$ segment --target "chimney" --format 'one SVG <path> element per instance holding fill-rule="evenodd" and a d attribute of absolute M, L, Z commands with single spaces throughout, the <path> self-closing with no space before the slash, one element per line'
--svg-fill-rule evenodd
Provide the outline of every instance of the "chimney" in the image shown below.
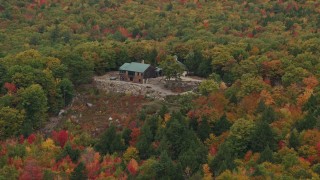
<path fill-rule="evenodd" d="M 141 63 L 144 64 L 144 60 L 142 60 Z"/>

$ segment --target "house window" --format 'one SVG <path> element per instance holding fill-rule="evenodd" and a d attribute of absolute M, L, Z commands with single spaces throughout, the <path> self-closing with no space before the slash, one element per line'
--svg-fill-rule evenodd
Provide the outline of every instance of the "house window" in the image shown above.
<path fill-rule="evenodd" d="M 135 74 L 136 73 L 132 71 L 128 71 L 128 75 L 130 76 L 134 76 Z"/>

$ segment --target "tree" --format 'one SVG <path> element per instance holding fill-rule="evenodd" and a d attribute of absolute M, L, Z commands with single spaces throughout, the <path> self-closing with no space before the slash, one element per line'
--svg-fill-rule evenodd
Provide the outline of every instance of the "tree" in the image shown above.
<path fill-rule="evenodd" d="M 167 114 L 169 111 L 168 107 L 164 104 L 163 104 L 160 109 L 158 113 L 161 118 L 164 118 L 165 114 Z"/>
<path fill-rule="evenodd" d="M 267 162 L 265 161 L 272 162 L 273 162 L 273 153 L 269 146 L 267 145 L 265 149 L 264 149 L 260 155 L 260 157 L 258 161 L 258 163 Z"/>
<path fill-rule="evenodd" d="M 231 126 L 230 130 L 230 134 L 229 138 L 228 138 L 232 146 L 233 150 L 237 157 L 241 157 L 249 150 L 249 146 L 254 129 L 255 125 L 252 120 L 240 119 L 239 119 Z"/>
<path fill-rule="evenodd" d="M 206 96 L 210 94 L 211 93 L 217 92 L 219 89 L 219 84 L 213 80 L 205 80 L 204 82 L 203 80 L 199 86 L 199 91 L 202 95 L 206 95 Z"/>
<path fill-rule="evenodd" d="M 27 135 L 34 130 L 40 128 L 42 125 L 47 119 L 47 109 L 48 111 L 47 99 L 46 95 L 41 86 L 37 84 L 34 84 L 24 89 L 20 89 L 18 92 L 18 96 L 19 96 L 21 100 L 20 99 L 21 104 L 20 104 L 25 111 L 26 113 L 26 119 L 24 122 L 23 134 Z"/>
<path fill-rule="evenodd" d="M 147 159 L 153 152 L 152 146 L 153 136 L 149 126 L 148 125 L 144 125 L 141 130 L 141 134 L 138 138 L 138 140 L 136 144 L 137 150 L 138 148 L 140 158 L 143 159 Z"/>
<path fill-rule="evenodd" d="M 252 151 L 257 152 L 262 152 L 267 146 L 271 149 L 275 149 L 276 148 L 276 144 L 275 135 L 272 131 L 272 130 L 268 123 L 264 121 L 259 121 L 258 123 L 257 121 L 253 134 L 252 132 L 252 137 L 250 141 L 250 147 Z"/>
<path fill-rule="evenodd" d="M 71 174 L 71 175 L 70 179 L 73 180 L 86 180 L 88 179 L 87 174 L 86 168 L 83 162 L 80 162 Z"/>
<path fill-rule="evenodd" d="M 226 116 L 226 114 L 224 114 L 224 115 L 220 117 L 220 118 L 214 125 L 213 130 L 214 134 L 218 136 L 222 134 L 224 132 L 228 130 L 229 130 L 232 125 L 228 120 Z"/>
<path fill-rule="evenodd" d="M 2 63 L 0 59 L 0 94 L 2 92 L 2 88 L 5 82 L 6 82 L 7 70 Z"/>
<path fill-rule="evenodd" d="M 90 82 L 92 78 L 93 74 L 93 67 L 94 69 L 93 63 L 85 60 L 80 56 L 76 54 L 69 54 L 65 58 L 64 57 L 62 62 L 67 65 L 69 78 L 73 83 L 73 84 L 78 85 Z"/>
<path fill-rule="evenodd" d="M 207 151 L 203 145 L 199 145 L 198 147 L 190 148 L 189 149 L 182 152 L 180 154 L 178 158 L 179 163 L 180 162 L 183 169 L 184 170 L 189 169 L 191 175 L 195 173 L 200 169 L 202 164 L 206 162 L 206 156 L 203 155 L 207 154 Z"/>
<path fill-rule="evenodd" d="M 70 104 L 73 98 L 74 94 L 74 88 L 72 82 L 68 79 L 65 78 L 63 79 L 59 82 L 58 86 L 62 95 L 63 101 L 64 106 L 66 106 Z"/>
<path fill-rule="evenodd" d="M 137 161 L 135 159 L 131 159 L 127 166 L 127 168 L 131 175 L 136 175 L 138 172 L 139 167 Z"/>
<path fill-rule="evenodd" d="M 140 172 L 137 177 L 137 179 L 141 180 L 144 179 L 154 179 L 156 176 L 156 171 L 158 171 L 154 168 L 155 166 L 158 162 L 158 161 L 153 158 L 152 158 L 145 160 L 143 164 L 140 167 Z"/>
<path fill-rule="evenodd" d="M 298 133 L 296 129 L 295 129 L 290 133 L 289 142 L 289 146 L 297 150 L 300 145 L 300 141 L 298 135 Z"/>
<path fill-rule="evenodd" d="M 277 116 L 276 113 L 272 107 L 268 107 L 262 112 L 261 116 L 261 120 L 267 122 L 267 123 L 271 123 L 277 120 Z"/>
<path fill-rule="evenodd" d="M 236 155 L 233 150 L 231 143 L 228 141 L 227 141 L 220 145 L 220 146 L 216 156 L 209 162 L 210 169 L 212 169 L 213 170 L 215 175 L 218 175 L 224 171 L 228 169 L 232 171 L 235 167 L 234 159 L 236 158 L 235 155 Z"/>
<path fill-rule="evenodd" d="M 121 135 L 116 133 L 116 129 L 115 126 L 112 125 L 102 134 L 95 146 L 95 149 L 101 153 L 102 154 L 108 154 L 108 153 L 112 154 L 112 153 L 124 150 L 124 145 L 121 139 Z"/>
<path fill-rule="evenodd" d="M 67 142 L 69 138 L 69 136 L 68 131 L 64 130 L 61 130 L 57 132 L 55 131 L 52 132 L 52 136 L 53 140 L 61 146 L 61 148 L 63 148 Z"/>
<path fill-rule="evenodd" d="M 19 134 L 20 130 L 21 132 L 21 127 L 25 118 L 25 112 L 23 111 L 19 111 L 19 110 L 8 107 L 0 107 L 0 139 L 5 139 L 12 136 Z"/>
<path fill-rule="evenodd" d="M 72 147 L 70 143 L 68 142 L 64 147 L 62 152 L 56 157 L 56 160 L 57 162 L 61 160 L 66 157 L 68 157 L 73 161 L 71 162 L 76 163 L 78 160 L 80 156 L 80 150 Z"/>
<path fill-rule="evenodd" d="M 201 122 L 200 123 L 197 128 L 197 132 L 198 136 L 202 141 L 206 140 L 209 136 L 211 130 L 210 126 L 206 117 L 203 117 Z"/>
<path fill-rule="evenodd" d="M 183 69 L 180 64 L 176 61 L 175 61 L 173 57 L 167 57 L 167 59 L 160 63 L 160 67 L 162 68 L 164 76 L 167 78 L 165 79 L 169 81 L 173 78 L 175 78 L 175 80 L 179 80 L 181 75 L 182 75 Z"/>
<path fill-rule="evenodd" d="M 122 132 L 122 139 L 124 139 L 124 142 L 125 146 L 129 146 L 129 144 L 131 140 L 131 136 L 130 136 L 132 132 L 132 130 L 128 128 L 125 128 Z"/>
<path fill-rule="evenodd" d="M 32 159 L 28 159 L 25 164 L 24 170 L 20 176 L 19 180 L 20 179 L 22 180 L 37 179 L 42 179 L 43 177 L 42 168 L 38 165 L 37 161 Z"/>
<path fill-rule="evenodd" d="M 155 171 L 156 169 L 156 175 L 155 179 L 183 179 L 181 170 L 172 160 L 168 155 L 166 151 L 165 151 L 161 153 L 160 159 L 154 166 Z"/>

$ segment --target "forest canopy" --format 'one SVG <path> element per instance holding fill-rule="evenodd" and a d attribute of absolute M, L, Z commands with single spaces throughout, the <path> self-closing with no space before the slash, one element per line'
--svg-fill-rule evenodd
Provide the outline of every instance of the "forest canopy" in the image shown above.
<path fill-rule="evenodd" d="M 320 175 L 320 2 L 302 0 L 278 1 L 254 0 L 232 0 L 218 1 L 196 0 L 42 0 L 9 0 L 0 3 L 0 179 L 52 179 L 56 178 L 75 179 L 104 179 L 108 177 L 118 179 L 258 179 L 262 178 L 297 179 L 317 179 Z M 114 126 L 100 127 L 102 133 L 92 135 L 68 119 L 60 129 L 44 135 L 39 131 L 48 123 L 49 117 L 57 116 L 61 110 L 72 103 L 80 88 L 91 83 L 93 76 L 116 70 L 124 63 L 144 61 L 155 66 L 165 67 L 169 74 L 168 79 L 181 74 L 181 69 L 171 60 L 174 56 L 185 65 L 189 74 L 204 78 L 197 93 L 168 98 L 163 106 L 139 108 L 135 113 L 127 114 L 125 127 Z M 121 117 L 119 107 L 142 102 L 145 98 L 122 95 L 100 95 L 97 89 L 87 92 L 98 100 L 106 96 L 110 99 L 119 97 L 124 101 L 110 107 L 117 110 L 107 115 Z"/>

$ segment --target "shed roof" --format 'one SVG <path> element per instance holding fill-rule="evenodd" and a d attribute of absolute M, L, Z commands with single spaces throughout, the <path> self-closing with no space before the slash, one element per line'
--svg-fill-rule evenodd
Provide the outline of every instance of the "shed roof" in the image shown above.
<path fill-rule="evenodd" d="M 139 63 L 135 62 L 130 62 L 132 63 L 124 63 L 119 69 L 119 70 L 130 71 L 143 73 L 144 72 L 150 67 L 150 64 Z"/>

